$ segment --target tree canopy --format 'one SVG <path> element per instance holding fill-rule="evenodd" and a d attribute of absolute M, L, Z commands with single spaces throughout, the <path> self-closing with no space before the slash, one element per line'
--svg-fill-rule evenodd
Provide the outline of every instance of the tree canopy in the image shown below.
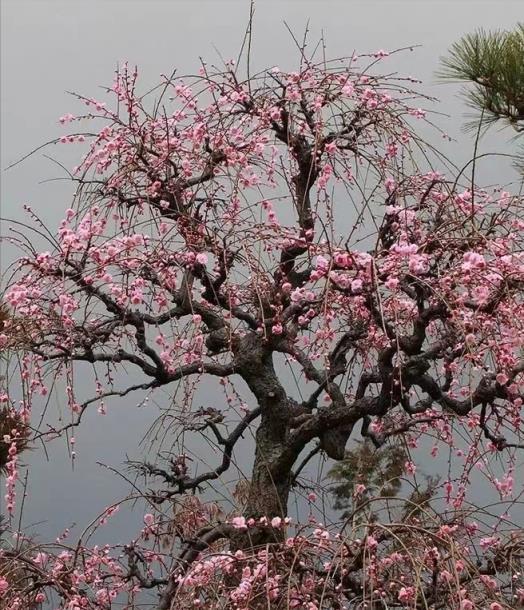
<path fill-rule="evenodd" d="M 513 476 L 521 441 L 524 392 L 524 242 L 523 197 L 497 187 L 489 189 L 462 179 L 419 135 L 431 101 L 416 91 L 414 80 L 389 72 L 387 51 L 329 61 L 308 59 L 303 51 L 297 71 L 274 68 L 243 77 L 232 61 L 220 69 L 203 64 L 198 76 L 164 76 L 157 88 L 142 94 L 137 70 L 123 65 L 102 100 L 77 95 L 86 112 L 60 117 L 67 131 L 56 143 L 81 146 L 85 153 L 70 175 L 77 191 L 43 252 L 21 237 L 17 245 L 24 250 L 4 295 L 9 311 L 0 339 L 3 350 L 18 348 L 14 337 L 23 330 L 23 349 L 0 400 L 21 423 L 2 437 L 8 447 L 6 509 L 15 528 L 21 439 L 31 421 L 33 442 L 48 443 L 64 437 L 72 454 L 86 414 L 97 410 L 101 419 L 113 398 L 162 399 L 169 447 L 153 461 L 134 464 L 154 488 L 140 489 L 144 526 L 124 545 L 90 546 L 88 533 L 111 519 L 118 506 L 107 507 L 76 544 L 65 541 L 2 550 L 0 588 L 10 610 L 23 610 L 41 602 L 62 610 L 128 608 L 288 609 L 485 608 L 500 610 L 523 602 L 522 533 L 509 516 L 519 494 Z M 394 472 L 415 486 L 416 472 L 441 451 L 454 466 L 431 491 L 432 504 L 392 487 L 403 509 L 395 512 L 381 502 L 372 480 L 354 482 L 367 501 L 356 503 L 358 518 L 340 521 L 319 518 L 321 487 L 308 482 L 307 467 L 318 455 L 335 462 L 346 459 L 348 444 L 359 438 L 377 461 L 398 438 L 409 452 Z M 471 497 L 470 486 L 478 470 L 497 497 L 496 508 L 479 506 Z M 57 414 L 38 406 L 53 390 L 66 396 L 67 412 Z M 191 438 L 203 436 L 212 448 L 212 457 L 191 453 Z M 198 395 L 204 383 L 215 399 L 203 406 Z M 134 415 L 132 403 L 122 407 L 122 426 Z M 505 460 L 505 473 L 493 470 L 496 455 Z M 79 376 L 91 379 L 90 394 L 78 382 Z M 238 446 L 251 436 L 251 456 Z M 295 497 L 306 510 L 291 514 Z"/>

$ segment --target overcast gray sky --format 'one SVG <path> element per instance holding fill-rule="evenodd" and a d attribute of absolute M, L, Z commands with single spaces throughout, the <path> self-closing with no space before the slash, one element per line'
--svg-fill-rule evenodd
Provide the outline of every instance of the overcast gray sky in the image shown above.
<path fill-rule="evenodd" d="M 117 64 L 126 60 L 139 66 L 144 86 L 156 84 L 160 74 L 170 72 L 177 66 L 179 73 L 195 72 L 201 56 L 209 62 L 218 61 L 217 49 L 225 58 L 237 56 L 249 13 L 249 0 L 163 0 L 1 0 L 1 169 L 34 148 L 62 134 L 57 118 L 68 112 L 76 113 L 78 106 L 67 90 L 96 96 L 100 85 L 110 84 Z M 454 85 L 436 83 L 434 75 L 440 57 L 454 40 L 476 28 L 512 28 L 524 15 L 522 0 L 475 1 L 465 0 L 390 0 L 359 2 L 348 0 L 257 0 L 254 27 L 253 56 L 254 69 L 278 65 L 284 69 L 295 67 L 299 58 L 284 23 L 301 36 L 309 19 L 312 44 L 324 32 L 329 57 L 351 55 L 354 49 L 361 52 L 417 45 L 422 46 L 395 58 L 394 68 L 424 80 L 421 90 L 443 99 L 434 109 L 442 113 L 438 123 L 457 141 L 446 148 L 458 164 L 470 158 L 473 145 L 471 137 L 460 132 L 466 110 Z M 102 422 L 95 417 L 86 421 L 86 432 L 78 434 L 79 461 L 73 474 L 62 443 L 52 449 L 52 461 L 48 462 L 37 447 L 28 458 L 32 463 L 30 497 L 25 522 L 47 521 L 43 531 L 53 534 L 69 521 L 85 523 L 124 489 L 122 482 L 96 465 L 97 460 L 118 467 L 126 453 L 137 458 L 140 452 L 136 444 L 147 425 L 154 419 L 154 408 L 129 411 L 130 405 L 119 405 Z M 54 227 L 68 206 L 69 184 L 61 182 L 40 182 L 62 174 L 41 152 L 1 176 L 1 216 L 22 219 L 21 204 L 29 202 L 49 226 Z M 478 174 L 482 183 L 504 183 L 516 178 L 507 162 L 496 158 L 484 163 Z M 493 131 L 481 143 L 482 151 L 514 151 L 509 133 Z M 70 146 L 66 151 L 55 147 L 47 151 L 70 167 L 76 165 L 78 149 Z M 122 517 L 115 531 L 122 539 L 131 534 L 130 518 Z M 4 265 L 13 255 L 3 247 Z"/>

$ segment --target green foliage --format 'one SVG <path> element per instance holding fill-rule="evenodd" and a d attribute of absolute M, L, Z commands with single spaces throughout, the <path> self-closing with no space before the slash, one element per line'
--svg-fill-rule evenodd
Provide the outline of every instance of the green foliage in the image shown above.
<path fill-rule="evenodd" d="M 441 59 L 442 67 L 439 76 L 448 80 L 465 81 L 471 85 L 463 91 L 468 105 L 481 113 L 480 118 L 465 124 L 468 129 L 478 129 L 479 121 L 487 127 L 501 120 L 507 123 L 520 134 L 524 131 L 524 24 L 520 23 L 513 31 L 501 31 L 487 32 L 481 29 L 465 36 L 453 44 L 449 52 L 449 56 Z M 524 172 L 524 163 L 522 159 L 516 165 Z"/>
<path fill-rule="evenodd" d="M 339 462 L 331 469 L 329 476 L 336 482 L 331 491 L 335 499 L 333 507 L 337 510 L 345 510 L 343 517 L 347 517 L 357 504 L 366 501 L 370 496 L 391 497 L 397 497 L 402 485 L 402 477 L 405 472 L 405 464 L 408 457 L 406 449 L 398 444 L 390 444 L 376 449 L 370 441 L 357 442 L 357 447 L 347 453 L 345 459 Z M 366 491 L 358 495 L 358 502 L 354 502 L 354 487 L 360 484 L 365 485 Z"/>

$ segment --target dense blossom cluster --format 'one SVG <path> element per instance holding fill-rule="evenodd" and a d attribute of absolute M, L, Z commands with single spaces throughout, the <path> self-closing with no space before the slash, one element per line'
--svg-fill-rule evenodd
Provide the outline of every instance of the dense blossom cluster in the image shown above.
<path fill-rule="evenodd" d="M 499 537 L 482 537 L 478 547 L 472 542 L 482 529 L 476 521 L 466 519 L 444 522 L 435 513 L 406 506 L 400 523 L 362 522 L 334 530 L 311 518 L 309 524 L 299 526 L 277 518 L 270 520 L 262 518 L 259 523 L 239 517 L 231 517 L 229 528 L 246 531 L 260 526 L 284 531 L 284 540 L 257 549 L 231 550 L 223 543 L 212 544 L 206 553 L 198 555 L 189 568 L 180 565 L 169 571 L 172 559 L 158 544 L 148 544 L 152 533 L 160 534 L 163 525 L 150 514 L 144 515 L 145 526 L 139 538 L 124 547 L 68 547 L 64 544 L 43 546 L 29 553 L 3 551 L 0 560 L 9 559 L 9 568 L 0 579 L 0 587 L 15 610 L 37 607 L 39 603 L 53 598 L 43 593 L 46 585 L 23 588 L 24 579 L 31 578 L 34 584 L 45 578 L 63 600 L 59 607 L 65 610 L 106 610 L 118 604 L 130 609 L 145 603 L 157 607 L 149 591 L 159 586 L 172 587 L 175 591 L 169 605 L 158 603 L 160 608 L 177 607 L 246 610 L 259 607 L 312 609 L 327 608 L 437 607 L 441 598 L 451 608 L 499 610 L 524 604 L 524 588 L 518 584 L 518 573 L 508 580 L 500 576 L 509 566 L 518 564 L 524 541 L 513 536 L 504 545 Z M 488 560 L 484 566 L 478 561 L 481 555 Z"/>
<path fill-rule="evenodd" d="M 104 123 L 95 135 L 74 133 L 60 138 L 61 143 L 87 142 L 87 152 L 72 174 L 77 190 L 49 252 L 26 252 L 4 298 L 11 312 L 0 335 L 0 350 L 24 343 L 19 372 L 24 391 L 20 402 L 4 388 L 0 399 L 28 420 L 35 401 L 49 391 L 47 377 L 63 379 L 70 413 L 35 433 L 46 442 L 76 428 L 92 404 L 103 415 L 108 398 L 182 383 L 174 418 L 186 432 L 207 434 L 220 450 L 219 466 L 207 472 L 193 471 L 183 450 L 171 459 L 170 471 L 146 463 L 141 470 L 168 485 L 149 500 L 185 505 L 185 526 L 169 529 L 159 515 L 147 514 L 141 536 L 123 549 L 52 546 L 34 553 L 21 545 L 0 552 L 0 588 L 10 609 L 26 610 L 46 600 L 59 610 L 138 608 L 148 590 L 160 591 L 149 607 L 342 609 L 443 608 L 500 610 L 524 601 L 520 561 L 523 539 L 496 520 L 484 533 L 466 509 L 471 472 L 479 468 L 505 502 L 513 499 L 514 450 L 519 448 L 524 394 L 524 259 L 522 198 L 500 189 L 485 190 L 428 168 L 420 171 L 412 161 L 421 142 L 413 125 L 424 120 L 426 100 L 413 92 L 411 79 L 378 76 L 361 62 L 384 63 L 389 55 L 381 50 L 372 56 L 318 65 L 304 62 L 297 73 L 272 69 L 241 83 L 232 66 L 220 73 L 203 67 L 197 79 L 164 79 L 151 105 L 137 91 L 137 72 L 122 68 L 109 91 L 116 105 L 85 97 L 87 116 L 63 115 L 59 123 L 70 126 L 85 118 Z M 444 513 L 414 505 L 397 523 L 363 510 L 358 519 L 337 530 L 315 522 L 294 526 L 286 511 L 300 456 L 311 442 L 330 459 L 343 460 L 346 444 L 355 426 L 378 447 L 401 435 L 413 451 L 431 441 L 431 455 L 446 447 L 458 465 L 459 476 L 442 482 Z M 236 516 L 200 504 L 191 494 L 229 469 L 235 444 L 250 427 L 257 428 L 254 473 Z M 191 399 L 200 382 L 215 377 L 223 389 L 226 408 L 196 408 Z M 18 457 L 15 429 L 3 438 L 9 445 L 7 490 L 8 512 L 14 512 Z M 80 396 L 72 375 L 78 362 L 93 364 L 96 393 L 88 398 Z M 130 366 L 139 382 L 119 389 L 113 378 L 122 365 Z M 280 380 L 290 370 L 299 381 L 301 401 L 287 394 Z M 491 473 L 490 456 L 503 451 L 509 467 L 503 476 Z M 168 529 L 177 550 L 161 551 Z M 407 461 L 405 473 L 416 473 L 416 460 Z M 280 368 L 274 354 L 284 355 L 285 368 Z"/>

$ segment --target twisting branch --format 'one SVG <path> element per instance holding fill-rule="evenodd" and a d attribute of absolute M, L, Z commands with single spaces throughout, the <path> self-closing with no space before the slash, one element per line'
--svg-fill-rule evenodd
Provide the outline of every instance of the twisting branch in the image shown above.
<path fill-rule="evenodd" d="M 235 446 L 252 422 L 260 416 L 262 408 L 258 407 L 246 415 L 226 439 L 222 436 L 216 425 L 211 422 L 207 422 L 214 432 L 217 439 L 217 443 L 223 447 L 222 460 L 221 464 L 214 469 L 192 478 L 170 474 L 164 470 L 150 464 L 142 464 L 138 467 L 148 474 L 160 477 L 171 486 L 175 487 L 175 489 L 166 491 L 161 494 L 156 496 L 156 501 L 161 502 L 166 499 L 185 492 L 198 489 L 203 483 L 217 479 L 228 470 L 231 464 L 232 454 Z"/>

